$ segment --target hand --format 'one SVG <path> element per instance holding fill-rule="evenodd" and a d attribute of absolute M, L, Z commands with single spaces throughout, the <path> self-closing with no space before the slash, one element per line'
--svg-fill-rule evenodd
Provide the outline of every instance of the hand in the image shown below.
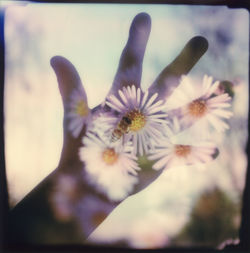
<path fill-rule="evenodd" d="M 144 54 L 149 36 L 151 27 L 151 21 L 149 15 L 145 13 L 141 13 L 135 17 L 130 28 L 128 41 L 122 53 L 117 72 L 115 76 L 113 84 L 108 94 L 117 95 L 120 88 L 133 85 L 140 87 L 142 71 L 142 65 Z M 59 165 L 59 170 L 64 171 L 70 169 L 71 173 L 82 172 L 82 164 L 79 160 L 78 151 L 82 144 L 81 140 L 85 133 L 85 128 L 83 128 L 78 138 L 73 138 L 69 130 L 69 125 L 71 122 L 67 120 L 67 107 L 69 98 L 74 89 L 82 89 L 82 84 L 79 76 L 76 70 L 72 64 L 64 58 L 59 56 L 54 56 L 50 62 L 56 73 L 64 106 L 64 143 L 61 158 Z M 206 51 L 208 47 L 206 39 L 202 37 L 193 37 L 187 44 L 174 61 L 161 72 L 149 89 L 152 92 L 158 92 L 161 99 L 167 99 L 178 85 L 183 74 L 187 74 Z M 153 181 L 162 171 L 146 170 L 142 169 L 139 173 L 139 183 L 133 193 L 137 192 Z M 82 98 L 87 106 L 87 95 L 83 89 Z M 97 106 L 93 111 L 99 110 L 100 106 Z"/>
<path fill-rule="evenodd" d="M 64 109 L 64 136 L 63 147 L 59 164 L 57 169 L 47 178 L 12 211 L 12 222 L 13 226 L 11 236 L 14 241 L 19 240 L 22 242 L 37 242 L 41 243 L 45 242 L 58 243 L 83 243 L 85 239 L 119 203 L 121 201 L 112 201 L 94 187 L 90 185 L 84 173 L 84 164 L 80 161 L 78 153 L 86 132 L 86 126 L 85 122 L 89 116 L 100 109 L 100 105 L 93 109 L 88 108 L 87 100 L 87 96 L 84 90 L 79 76 L 74 66 L 66 59 L 60 56 L 56 56 L 51 59 L 51 64 L 56 74 L 63 103 Z M 150 32 L 151 26 L 151 21 L 148 14 L 142 13 L 135 17 L 130 28 L 128 41 L 122 53 L 117 71 L 111 88 L 109 94 L 117 95 L 119 89 L 133 84 L 137 87 L 140 87 L 143 58 Z M 160 98 L 165 99 L 170 96 L 174 89 L 178 85 L 181 75 L 187 74 L 206 51 L 208 46 L 207 40 L 202 37 L 195 37 L 189 41 L 181 52 L 173 62 L 164 69 L 149 88 L 150 92 L 159 92 Z M 74 119 L 69 115 L 69 104 L 71 97 L 76 89 L 81 96 L 81 99 L 84 103 L 84 116 L 82 118 L 82 127 L 72 131 L 72 123 Z M 146 169 L 142 168 L 138 175 L 139 182 L 131 193 L 135 193 L 146 187 L 160 175 L 162 170 L 156 171 L 151 169 Z M 15 236 L 20 232 L 21 236 Z"/>

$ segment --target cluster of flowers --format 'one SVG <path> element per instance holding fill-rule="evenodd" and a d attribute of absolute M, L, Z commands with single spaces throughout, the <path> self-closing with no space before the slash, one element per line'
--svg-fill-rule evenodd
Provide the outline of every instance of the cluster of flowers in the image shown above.
<path fill-rule="evenodd" d="M 83 145 L 79 151 L 79 158 L 84 162 L 89 181 L 93 185 L 108 196 L 111 200 L 118 201 L 124 199 L 128 194 L 132 192 L 135 185 L 138 181 L 138 171 L 141 170 L 137 162 L 138 156 L 146 155 L 149 160 L 154 160 L 153 169 L 158 171 L 181 165 L 191 165 L 199 163 L 206 163 L 214 159 L 218 151 L 215 145 L 209 141 L 205 140 L 191 145 L 181 143 L 176 136 L 199 120 L 206 120 L 216 131 L 224 131 L 229 125 L 222 120 L 230 118 L 233 114 L 229 110 L 231 97 L 220 89 L 220 85 L 219 81 L 213 82 L 213 78 L 205 75 L 199 90 L 192 88 L 192 84 L 193 80 L 186 76 L 181 77 L 180 87 L 184 87 L 184 89 L 179 89 L 173 93 L 175 106 L 170 107 L 166 100 L 158 99 L 158 93 L 152 94 L 148 91 L 144 92 L 133 85 L 125 87 L 119 91 L 117 96 L 111 95 L 106 98 L 105 105 L 97 112 L 93 114 L 88 121 L 86 115 L 89 113 L 85 104 L 79 91 L 72 95 L 71 109 L 74 108 L 74 113 L 69 114 L 71 121 L 69 128 L 73 135 L 77 138 L 85 122 L 87 125 L 87 132 L 82 141 Z"/>

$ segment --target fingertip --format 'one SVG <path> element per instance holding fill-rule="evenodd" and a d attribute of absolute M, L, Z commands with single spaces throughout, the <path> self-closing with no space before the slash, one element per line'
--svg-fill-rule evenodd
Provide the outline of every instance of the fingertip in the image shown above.
<path fill-rule="evenodd" d="M 144 43 L 143 48 L 145 47 L 148 39 L 151 28 L 151 20 L 150 16 L 146 13 L 140 13 L 136 15 L 133 20 L 130 29 L 130 36 L 129 38 L 130 42 L 136 42 L 134 43 L 139 44 Z"/>
<path fill-rule="evenodd" d="M 50 60 L 50 65 L 54 68 L 55 68 L 57 64 L 62 60 L 60 59 L 64 57 L 60 56 L 53 56 Z"/>
<path fill-rule="evenodd" d="M 144 12 L 137 14 L 134 19 L 133 22 L 134 24 L 135 22 L 137 26 L 150 26 L 151 24 L 151 19 L 150 15 Z"/>
<path fill-rule="evenodd" d="M 196 36 L 192 38 L 189 42 L 190 46 L 193 50 L 194 51 L 199 52 L 199 54 L 204 54 L 207 50 L 209 46 L 209 44 L 206 38 L 201 36 Z"/>
<path fill-rule="evenodd" d="M 73 66 L 71 62 L 64 57 L 62 56 L 57 55 L 59 56 L 54 56 L 50 59 L 50 63 L 53 69 L 61 68 L 66 67 L 71 67 Z"/>
<path fill-rule="evenodd" d="M 63 78 L 70 79 L 73 77 L 77 79 L 79 78 L 78 74 L 73 64 L 63 56 L 54 56 L 50 59 L 50 63 L 56 74 L 59 79 Z"/>
<path fill-rule="evenodd" d="M 79 74 L 74 66 L 70 61 L 65 58 L 61 56 L 54 56 L 50 59 L 50 63 L 56 75 L 59 87 L 60 92 L 62 96 L 63 100 L 67 100 L 67 99 L 74 89 L 78 89 L 80 86 L 82 90 L 83 89 Z M 86 97 L 85 92 L 86 91 L 83 91 L 84 97 Z"/>

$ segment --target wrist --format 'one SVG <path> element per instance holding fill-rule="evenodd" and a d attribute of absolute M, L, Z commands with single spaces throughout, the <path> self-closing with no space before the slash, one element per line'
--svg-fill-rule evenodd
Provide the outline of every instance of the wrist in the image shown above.
<path fill-rule="evenodd" d="M 62 172 L 59 170 L 55 174 L 53 180 L 53 186 L 49 195 L 49 201 L 53 215 L 56 220 L 61 223 L 66 223 L 75 222 L 77 223 L 82 234 L 84 239 L 88 237 L 93 230 L 106 218 L 115 207 L 121 203 L 121 201 L 114 201 L 110 200 L 107 196 L 89 183 L 87 179 L 86 175 L 81 174 L 77 173 Z"/>

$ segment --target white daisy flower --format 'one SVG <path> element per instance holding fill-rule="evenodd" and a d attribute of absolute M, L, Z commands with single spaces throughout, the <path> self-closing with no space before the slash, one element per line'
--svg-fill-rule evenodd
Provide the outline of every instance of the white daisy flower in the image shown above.
<path fill-rule="evenodd" d="M 119 98 L 113 95 L 109 96 L 106 101 L 106 104 L 113 109 L 120 115 L 117 117 L 112 129 L 113 140 L 123 137 L 127 140 L 132 140 L 133 145 L 134 149 L 133 152 L 135 155 L 138 151 L 141 156 L 145 150 L 146 154 L 152 146 L 152 139 L 156 142 L 161 137 L 164 130 L 165 126 L 168 122 L 166 119 L 167 115 L 165 111 L 165 106 L 163 100 L 157 100 L 158 95 L 157 93 L 150 95 L 147 90 L 144 94 L 140 88 L 136 88 L 134 85 L 132 86 L 123 87 L 123 89 L 118 91 L 119 95 Z M 129 128 L 123 128 L 124 125 L 129 125 Z M 125 119 L 126 123 L 122 124 Z"/>
<path fill-rule="evenodd" d="M 174 100 L 180 105 L 185 104 L 184 106 L 180 107 L 169 112 L 169 115 L 177 115 L 180 121 L 180 125 L 182 126 L 182 129 L 190 126 L 198 120 L 204 120 L 209 122 L 217 131 L 221 132 L 229 128 L 228 124 L 222 120 L 224 119 L 228 119 L 234 114 L 230 111 L 226 109 L 232 105 L 230 103 L 231 97 L 226 93 L 219 95 L 215 95 L 219 85 L 219 81 L 213 82 L 213 78 L 205 75 L 202 83 L 201 90 L 197 87 L 192 86 L 192 81 L 188 76 L 183 76 L 180 85 L 183 88 L 178 90 L 173 94 L 174 98 L 172 96 L 172 107 Z"/>
<path fill-rule="evenodd" d="M 149 160 L 157 160 L 157 162 L 153 165 L 153 169 L 157 170 L 166 169 L 173 167 L 191 165 L 205 163 L 212 161 L 217 152 L 216 146 L 212 143 L 208 142 L 198 143 L 195 145 L 189 145 L 177 144 L 173 143 L 166 139 L 162 144 L 156 147 L 151 153 L 148 157 Z"/>
<path fill-rule="evenodd" d="M 136 176 L 138 171 L 140 169 L 137 164 L 137 159 L 131 152 L 132 148 L 131 143 L 127 143 L 127 145 L 123 146 L 118 144 L 116 145 L 111 145 L 109 139 L 104 136 L 102 137 L 97 133 L 95 134 L 89 131 L 83 140 L 84 147 L 80 147 L 79 154 L 80 158 L 85 164 L 85 169 L 87 173 L 88 179 L 92 185 L 96 186 L 99 190 L 108 196 L 111 200 L 118 201 L 124 199 L 133 190 L 133 186 L 137 183 L 138 180 Z"/>
<path fill-rule="evenodd" d="M 196 141 L 196 139 L 191 139 L 192 143 L 197 143 L 194 145 L 189 145 L 190 141 L 190 137 L 185 135 L 188 133 L 182 134 L 185 132 L 180 132 L 180 125 L 177 118 L 174 116 L 171 127 L 168 127 L 165 132 L 165 137 L 160 140 L 156 145 L 154 150 L 151 150 L 150 154 L 148 157 L 149 160 L 157 160 L 157 162 L 153 165 L 153 169 L 157 170 L 166 169 L 172 167 L 191 165 L 198 164 L 200 165 L 208 162 L 213 160 L 216 155 L 218 151 L 216 147 L 213 143 L 206 141 Z"/>
<path fill-rule="evenodd" d="M 77 138 L 79 135 L 85 123 L 86 124 L 87 123 L 90 113 L 87 103 L 86 95 L 84 93 L 82 87 L 78 87 L 77 89 L 73 90 L 72 94 L 70 95 L 68 103 L 66 106 L 66 119 L 68 127 L 68 130 L 72 133 L 73 137 Z"/>

